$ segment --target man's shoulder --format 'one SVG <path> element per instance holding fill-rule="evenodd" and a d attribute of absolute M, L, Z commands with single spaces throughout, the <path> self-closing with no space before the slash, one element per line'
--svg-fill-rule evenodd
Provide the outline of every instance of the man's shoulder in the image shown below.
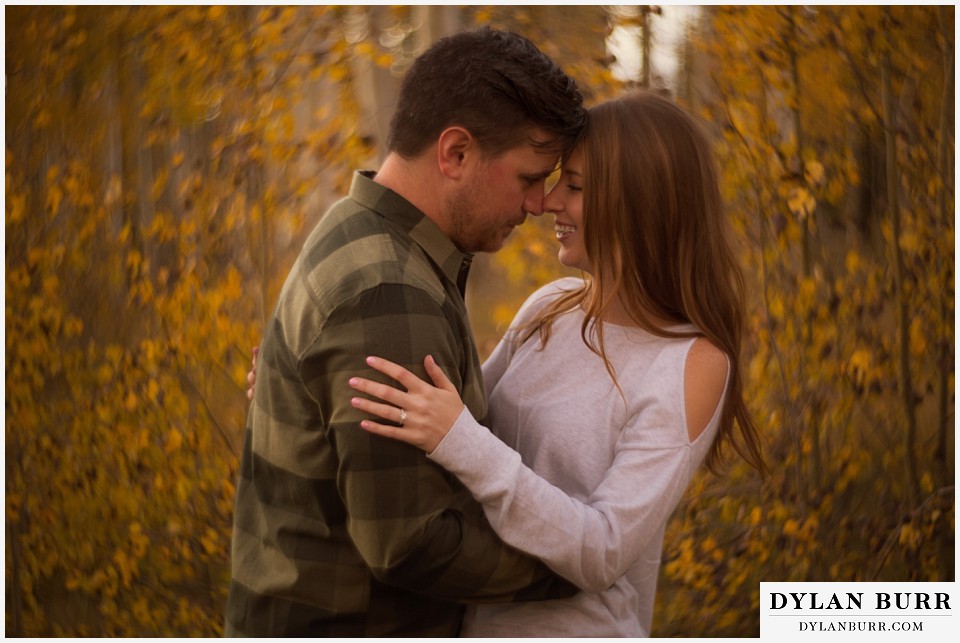
<path fill-rule="evenodd" d="M 317 264 L 344 263 L 353 266 L 390 257 L 395 251 L 394 231 L 390 229 L 389 222 L 375 212 L 366 208 L 349 198 L 343 198 L 332 205 L 320 219 L 305 241 L 298 261 L 310 269 Z"/>
<path fill-rule="evenodd" d="M 305 243 L 296 267 L 302 281 L 309 289 L 317 302 L 322 302 L 327 306 L 335 306 L 364 292 L 386 284 L 406 286 L 423 290 L 439 302 L 444 300 L 445 292 L 439 276 L 427 256 L 406 231 L 379 214 L 345 198 L 333 205 L 320 221 Z"/>
<path fill-rule="evenodd" d="M 382 302 L 385 314 L 401 309 L 409 311 L 433 309 L 437 315 L 447 302 L 444 286 L 426 256 L 408 235 L 375 212 L 339 202 L 328 211 L 309 236 L 282 289 L 275 311 L 275 318 L 292 353 L 300 357 L 334 319 L 343 331 L 348 323 L 358 332 L 363 332 L 363 324 L 354 324 L 355 318 L 376 314 L 377 302 Z"/>

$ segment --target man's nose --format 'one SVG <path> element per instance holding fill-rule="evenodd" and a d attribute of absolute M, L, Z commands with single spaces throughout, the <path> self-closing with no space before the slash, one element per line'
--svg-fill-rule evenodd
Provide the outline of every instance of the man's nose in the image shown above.
<path fill-rule="evenodd" d="M 535 189 L 527 193 L 526 197 L 523 203 L 523 208 L 526 213 L 535 216 L 539 216 L 543 214 L 544 210 L 544 190 L 541 185 L 539 189 Z"/>

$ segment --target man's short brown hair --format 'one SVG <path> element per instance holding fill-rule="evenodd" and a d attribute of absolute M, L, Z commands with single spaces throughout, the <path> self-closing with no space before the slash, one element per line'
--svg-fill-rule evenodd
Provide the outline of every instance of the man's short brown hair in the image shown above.
<path fill-rule="evenodd" d="M 474 136 L 485 153 L 497 155 L 522 143 L 534 127 L 549 133 L 549 141 L 527 141 L 562 153 L 575 143 L 584 125 L 586 115 L 576 83 L 530 41 L 522 36 L 489 28 L 483 28 L 460 33 L 440 40 L 418 58 L 405 76 L 389 131 L 388 150 L 407 158 L 417 156 L 448 127 L 456 125 L 465 128 Z"/>

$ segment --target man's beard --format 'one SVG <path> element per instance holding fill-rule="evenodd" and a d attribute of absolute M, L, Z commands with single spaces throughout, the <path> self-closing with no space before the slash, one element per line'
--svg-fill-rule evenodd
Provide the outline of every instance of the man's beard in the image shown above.
<path fill-rule="evenodd" d="M 481 215 L 484 191 L 475 186 L 471 186 L 448 197 L 445 202 L 446 209 L 449 214 L 448 219 L 451 225 L 451 239 L 458 248 L 463 252 L 473 253 L 478 252 L 495 252 L 501 248 L 505 239 L 502 227 L 484 227 L 483 223 L 488 219 Z"/>

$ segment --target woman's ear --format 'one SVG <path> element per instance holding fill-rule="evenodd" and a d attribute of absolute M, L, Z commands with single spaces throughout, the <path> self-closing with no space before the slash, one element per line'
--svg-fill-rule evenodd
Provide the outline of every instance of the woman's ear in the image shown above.
<path fill-rule="evenodd" d="M 446 178 L 457 180 L 461 178 L 465 167 L 476 149 L 476 141 L 469 131 L 460 126 L 454 126 L 446 129 L 442 132 L 438 140 L 437 152 L 438 156 L 438 166 L 442 175 Z"/>

